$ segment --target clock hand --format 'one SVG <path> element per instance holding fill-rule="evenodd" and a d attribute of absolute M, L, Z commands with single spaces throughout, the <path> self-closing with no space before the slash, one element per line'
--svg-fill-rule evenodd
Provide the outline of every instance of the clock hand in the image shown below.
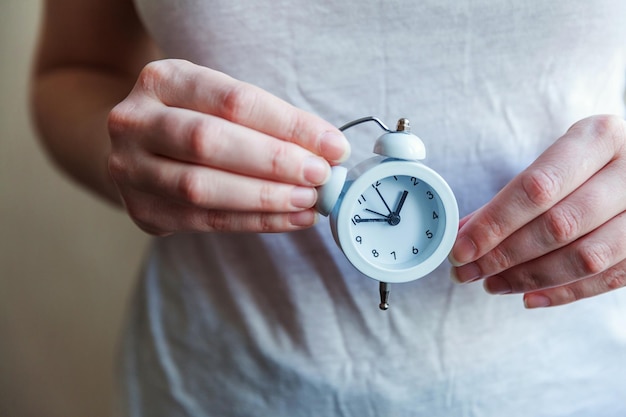
<path fill-rule="evenodd" d="M 379 188 L 374 187 L 374 188 L 383 202 L 385 206 L 389 212 L 389 214 L 392 214 L 392 212 L 382 195 L 378 189 Z"/>
<path fill-rule="evenodd" d="M 399 215 L 404 203 L 406 198 L 408 194 L 408 192 L 406 189 L 402 194 L 395 211 L 391 214 L 393 214 L 397 216 Z"/>
<path fill-rule="evenodd" d="M 380 216 L 387 218 L 390 216 L 388 215 L 384 215 L 378 212 L 366 208 L 365 211 L 367 211 Z"/>
<path fill-rule="evenodd" d="M 388 219 L 386 218 L 371 218 L 365 219 L 361 218 L 357 218 L 353 220 L 357 223 L 366 222 L 388 222 Z"/>

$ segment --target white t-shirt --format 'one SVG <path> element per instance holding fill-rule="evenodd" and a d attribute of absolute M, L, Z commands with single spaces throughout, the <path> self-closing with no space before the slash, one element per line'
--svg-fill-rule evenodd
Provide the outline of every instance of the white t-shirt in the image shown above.
<path fill-rule="evenodd" d="M 626 289 L 557 308 L 525 311 L 520 295 L 489 296 L 479 284 L 453 285 L 447 262 L 426 278 L 392 287 L 390 310 L 378 310 L 378 283 L 361 275 L 348 263 L 333 241 L 326 218 L 314 228 L 300 232 L 280 234 L 212 234 L 178 235 L 154 240 L 133 302 L 122 354 L 126 413 L 132 416 L 290 416 L 402 417 L 407 416 L 626 416 Z M 443 175 L 455 192 L 462 216 L 480 207 L 576 121 L 596 113 L 624 114 L 623 94 L 626 69 L 626 2 L 603 0 L 507 1 L 395 0 L 391 1 L 227 0 L 135 0 L 145 24 L 168 56 L 188 59 L 256 85 L 337 125 L 371 114 L 392 125 L 400 116 L 410 118 L 413 131 L 423 139 L 429 152 L 425 163 Z M 354 147 L 350 165 L 370 156 L 378 130 L 368 134 L 347 134 Z"/>

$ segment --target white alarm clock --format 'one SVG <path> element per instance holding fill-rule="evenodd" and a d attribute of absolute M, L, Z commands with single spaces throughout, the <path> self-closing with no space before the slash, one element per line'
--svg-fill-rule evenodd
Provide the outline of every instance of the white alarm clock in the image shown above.
<path fill-rule="evenodd" d="M 409 282 L 424 277 L 440 265 L 447 257 L 452 248 L 458 231 L 459 215 L 456 199 L 450 187 L 440 175 L 419 161 L 425 158 L 425 146 L 422 140 L 410 132 L 408 119 L 399 119 L 396 131 L 392 131 L 376 118 L 366 117 L 349 123 L 339 129 L 343 131 L 358 124 L 371 121 L 376 123 L 386 132 L 376 141 L 373 152 L 377 155 L 361 162 L 349 171 L 343 166 L 333 167 L 330 180 L 318 189 L 318 200 L 316 208 L 323 215 L 330 216 L 330 225 L 335 241 L 352 265 L 365 275 L 380 282 L 380 309 L 388 309 L 389 284 Z"/>

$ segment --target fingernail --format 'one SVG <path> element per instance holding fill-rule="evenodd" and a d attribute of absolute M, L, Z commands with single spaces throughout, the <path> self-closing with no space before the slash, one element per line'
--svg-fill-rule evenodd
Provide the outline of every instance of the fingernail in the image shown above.
<path fill-rule="evenodd" d="M 494 276 L 487 278 L 484 282 L 484 289 L 491 294 L 497 295 L 498 294 L 509 294 L 512 292 L 512 288 L 509 283 L 503 278 L 499 276 Z"/>
<path fill-rule="evenodd" d="M 291 193 L 291 203 L 294 207 L 301 208 L 308 208 L 312 207 L 315 203 L 317 198 L 317 194 L 315 190 L 316 189 L 304 187 L 295 187 Z"/>
<path fill-rule="evenodd" d="M 295 212 L 289 214 L 289 222 L 294 226 L 300 227 L 304 227 L 313 226 L 317 221 L 317 213 L 312 210 L 304 210 L 306 211 Z"/>
<path fill-rule="evenodd" d="M 537 294 L 527 294 L 524 298 L 524 303 L 525 307 L 529 309 L 536 308 L 540 308 L 549 307 L 551 304 L 551 300 L 547 297 L 543 295 Z"/>
<path fill-rule="evenodd" d="M 455 282 L 462 284 L 470 282 L 475 280 L 481 277 L 482 273 L 480 269 L 477 264 L 472 262 L 459 267 L 453 267 L 451 270 L 451 276 Z"/>
<path fill-rule="evenodd" d="M 305 181 L 306 180 L 312 185 L 320 185 L 326 182 L 330 176 L 331 173 L 330 166 L 325 160 L 319 157 L 314 157 L 312 156 L 305 159 L 303 168 Z"/>
<path fill-rule="evenodd" d="M 469 262 L 473 261 L 477 250 L 476 246 L 473 241 L 466 236 L 459 237 L 454 245 L 449 257 L 451 262 L 455 266 L 460 266 L 468 263 Z"/>
<path fill-rule="evenodd" d="M 343 134 L 332 132 L 325 132 L 320 139 L 320 150 L 323 157 L 330 161 L 339 163 L 344 161 L 349 157 L 351 148 L 349 143 Z"/>

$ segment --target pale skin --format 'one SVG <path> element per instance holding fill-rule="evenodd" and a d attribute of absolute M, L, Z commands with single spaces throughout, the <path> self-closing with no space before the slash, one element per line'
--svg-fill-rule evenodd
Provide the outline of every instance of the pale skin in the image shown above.
<path fill-rule="evenodd" d="M 576 123 L 532 164 L 509 183 L 485 206 L 462 220 L 457 240 L 451 254 L 452 263 L 460 266 L 453 269 L 453 278 L 461 283 L 484 279 L 484 289 L 493 294 L 523 293 L 526 307 L 531 308 L 561 305 L 617 289 L 626 286 L 626 198 L 623 192 L 626 188 L 626 132 L 624 119 L 614 116 L 594 116 Z"/>
<path fill-rule="evenodd" d="M 349 157 L 349 143 L 332 124 L 297 108 L 256 87 L 210 69 L 179 60 L 163 59 L 141 24 L 130 0 L 47 0 L 42 38 L 38 51 L 32 85 L 33 113 L 43 141 L 51 156 L 69 175 L 107 200 L 124 207 L 136 224 L 148 233 L 160 236 L 180 232 L 287 232 L 315 225 L 316 188 L 327 180 L 331 166 Z M 594 116 L 578 122 L 531 165 L 482 208 L 462 220 L 458 238 L 451 254 L 454 278 L 461 283 L 483 279 L 486 291 L 496 294 L 524 294 L 525 305 L 530 308 L 561 305 L 626 286 L 626 199 L 622 190 L 626 189 L 626 133 L 623 119 L 613 116 Z"/>
<path fill-rule="evenodd" d="M 110 201 L 123 205 L 137 225 L 149 233 L 161 236 L 177 232 L 246 231 L 255 232 L 280 232 L 297 230 L 312 226 L 318 218 L 313 207 L 317 198 L 316 187 L 324 183 L 330 175 L 330 166 L 346 159 L 350 150 L 348 142 L 336 127 L 314 115 L 301 110 L 256 87 L 236 80 L 224 74 L 180 60 L 162 60 L 138 19 L 130 0 L 57 0 L 46 2 L 45 21 L 33 82 L 33 109 L 42 138 L 53 157 L 73 177 Z"/>

